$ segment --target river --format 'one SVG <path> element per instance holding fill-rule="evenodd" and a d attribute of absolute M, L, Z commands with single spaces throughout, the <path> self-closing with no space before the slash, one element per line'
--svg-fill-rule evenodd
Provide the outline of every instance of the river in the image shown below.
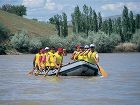
<path fill-rule="evenodd" d="M 106 54 L 100 54 L 100 64 L 108 74 L 108 78 L 103 78 L 99 76 L 95 77 L 87 77 L 69 76 L 71 77 L 65 76 L 61 76 L 57 78 L 49 76 L 44 79 L 41 79 L 41 76 L 27 76 L 27 72 L 32 68 L 32 60 L 34 55 L 1 55 L 0 58 L 0 105 L 139 105 L 140 103 L 140 53 L 108 53 Z M 64 58 L 64 64 L 70 62 L 70 54 Z"/>

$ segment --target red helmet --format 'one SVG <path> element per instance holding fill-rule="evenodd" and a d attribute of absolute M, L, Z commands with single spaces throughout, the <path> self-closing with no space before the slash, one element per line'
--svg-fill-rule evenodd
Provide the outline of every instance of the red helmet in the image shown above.
<path fill-rule="evenodd" d="M 58 48 L 58 52 L 61 53 L 63 52 L 63 48 Z"/>

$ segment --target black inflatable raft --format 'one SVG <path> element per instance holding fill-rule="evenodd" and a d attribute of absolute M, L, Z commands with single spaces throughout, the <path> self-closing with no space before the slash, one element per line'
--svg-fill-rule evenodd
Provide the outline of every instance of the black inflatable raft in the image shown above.
<path fill-rule="evenodd" d="M 59 75 L 64 76 L 97 76 L 98 74 L 98 69 L 96 65 L 83 61 L 76 61 L 78 62 L 74 62 L 70 64 L 66 65 L 62 67 L 59 73 Z M 53 70 L 49 71 L 48 75 L 55 75 L 57 71 L 58 70 Z"/>

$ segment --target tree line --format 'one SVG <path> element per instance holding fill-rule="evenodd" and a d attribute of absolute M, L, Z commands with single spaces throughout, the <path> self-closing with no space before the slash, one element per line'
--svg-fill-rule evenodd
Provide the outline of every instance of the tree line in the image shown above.
<path fill-rule="evenodd" d="M 9 4 L 5 4 L 1 6 L 0 9 L 7 12 L 15 14 L 19 16 L 23 17 L 23 15 L 26 15 L 26 7 L 23 5 L 13 5 Z"/>
<path fill-rule="evenodd" d="M 98 13 L 90 7 L 89 7 L 85 5 L 84 4 L 82 12 L 79 7 L 80 6 L 76 6 L 74 9 L 74 12 L 71 14 L 72 20 L 71 19 L 73 30 L 73 32 L 76 34 L 81 33 L 85 33 L 88 38 L 88 36 L 90 31 L 92 31 L 96 33 L 100 31 L 105 32 L 103 33 L 111 35 L 112 33 L 119 34 L 121 37 L 121 41 L 124 42 L 129 42 L 131 40 L 132 36 L 136 31 L 138 29 L 140 29 L 140 14 L 136 14 L 134 18 L 134 16 L 133 12 L 128 10 L 128 9 L 125 5 L 124 7 L 121 16 L 114 19 L 108 18 L 110 19 L 104 19 L 99 11 Z M 68 28 L 61 30 L 60 26 L 62 28 L 64 23 L 67 24 L 67 21 L 62 21 L 61 15 L 56 15 L 48 20 L 50 20 L 50 23 L 52 23 L 56 25 L 56 28 L 58 32 L 58 35 L 67 36 L 67 34 Z M 67 18 L 66 14 L 65 13 L 65 18 Z M 62 32 L 63 34 L 60 33 Z"/>

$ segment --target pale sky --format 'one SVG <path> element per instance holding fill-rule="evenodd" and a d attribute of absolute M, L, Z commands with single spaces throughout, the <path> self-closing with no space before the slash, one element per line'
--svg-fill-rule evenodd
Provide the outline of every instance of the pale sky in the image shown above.
<path fill-rule="evenodd" d="M 20 5 L 21 4 L 27 7 L 27 14 L 26 18 L 33 19 L 31 18 L 35 18 L 41 21 L 48 21 L 48 19 L 57 14 L 62 14 L 60 13 L 65 12 L 67 14 L 68 18 L 68 20 L 71 20 L 71 14 L 74 10 L 74 7 L 78 5 L 82 12 L 82 8 L 85 3 L 87 6 L 91 6 L 96 12 L 101 12 L 102 16 L 105 17 L 116 15 L 120 15 L 122 12 L 124 4 L 125 5 L 127 6 L 129 10 L 132 10 L 134 14 L 140 13 L 140 0 L 0 0 L 0 6 L 4 4 Z"/>

